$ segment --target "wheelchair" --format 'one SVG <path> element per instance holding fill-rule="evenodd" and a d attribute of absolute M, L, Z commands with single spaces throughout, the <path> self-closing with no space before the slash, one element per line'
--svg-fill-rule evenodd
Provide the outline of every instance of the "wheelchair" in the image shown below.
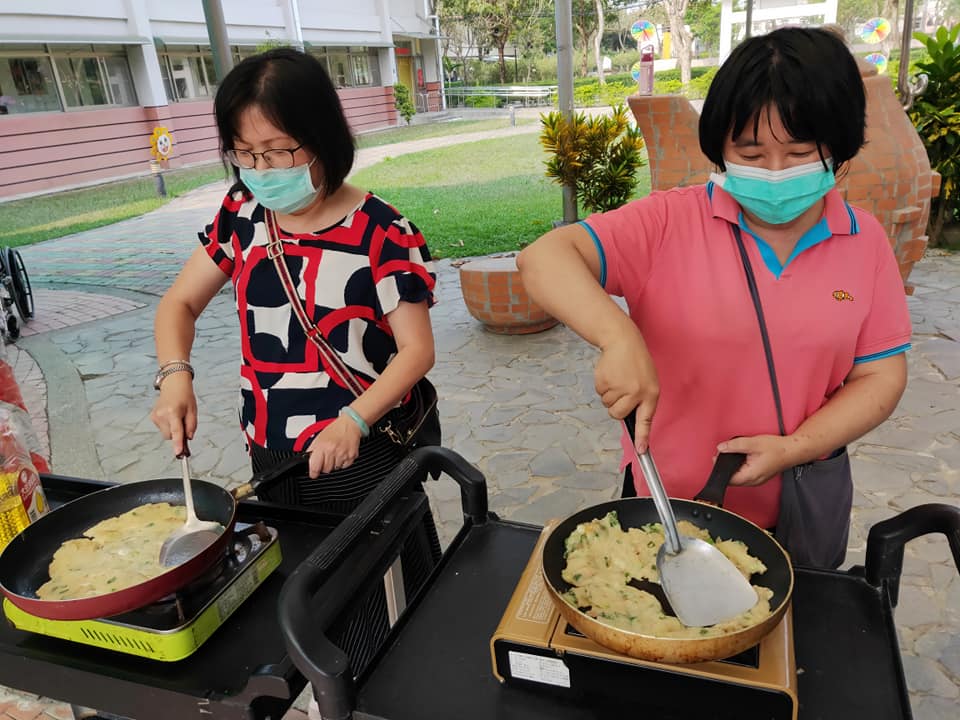
<path fill-rule="evenodd" d="M 0 247 L 0 306 L 2 313 L 0 320 L 0 329 L 4 340 L 15 341 L 20 335 L 21 325 L 29 322 L 34 316 L 35 308 L 30 281 L 20 252 L 14 248 Z"/>

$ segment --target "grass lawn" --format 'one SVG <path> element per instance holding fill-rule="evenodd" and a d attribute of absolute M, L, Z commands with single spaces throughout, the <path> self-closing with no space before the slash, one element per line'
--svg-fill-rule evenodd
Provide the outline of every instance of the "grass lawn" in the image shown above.
<path fill-rule="evenodd" d="M 154 177 L 147 177 L 121 181 L 70 191 L 0 203 L 0 245 L 26 245 L 110 224 L 146 213 L 159 207 L 171 198 L 210 183 L 223 180 L 226 174 L 221 164 L 210 164 L 193 168 L 165 172 L 164 177 L 168 198 L 161 198 L 157 195 Z"/>
<path fill-rule="evenodd" d="M 86 188 L 0 203 L 0 245 L 15 246 L 26 245 L 110 224 L 146 213 L 159 207 L 172 198 L 210 183 L 224 181 L 225 173 L 219 162 L 193 168 L 164 172 L 168 198 L 160 198 L 155 191 L 155 180 L 151 177 L 123 180 Z M 409 126 L 371 133 L 357 137 L 358 147 L 369 147 L 410 140 L 503 128 L 510 124 L 507 118 L 471 121 L 459 121 Z M 536 121 L 528 119 L 517 119 L 518 123 Z"/>
<path fill-rule="evenodd" d="M 436 257 L 460 257 L 519 249 L 550 229 L 562 215 L 561 188 L 544 176 L 544 153 L 534 132 L 528 134 L 458 145 L 389 159 L 354 174 L 350 182 L 378 193 L 419 225 Z M 0 203 L 0 246 L 26 245 L 106 225 L 152 211 L 171 198 L 207 184 L 225 181 L 223 166 L 212 164 L 195 168 L 164 172 L 168 199 L 157 197 L 153 177 L 125 180 L 77 190 Z M 360 147 L 506 127 L 509 119 L 498 119 L 415 125 L 358 137 Z M 649 192 L 649 173 L 643 168 L 638 196 Z M 538 122 L 529 118 L 517 122 Z"/>
<path fill-rule="evenodd" d="M 466 120 L 456 119 L 443 122 L 418 125 L 413 125 L 366 133 L 357 137 L 357 148 L 365 148 L 379 146 L 393 143 L 417 140 L 432 137 L 439 137 L 455 134 L 479 132 L 507 128 L 510 124 L 508 118 L 495 118 L 482 120 Z M 517 125 L 532 124 L 539 121 L 532 118 L 519 118 L 515 119 Z"/>
<path fill-rule="evenodd" d="M 457 145 L 393 158 L 358 172 L 350 178 L 352 183 L 375 192 L 413 221 L 422 231 L 435 257 L 463 257 L 518 250 L 552 228 L 552 223 L 562 217 L 561 188 L 544 175 L 545 154 L 535 133 Z M 637 197 L 649 193 L 649 172 L 642 168 Z"/>

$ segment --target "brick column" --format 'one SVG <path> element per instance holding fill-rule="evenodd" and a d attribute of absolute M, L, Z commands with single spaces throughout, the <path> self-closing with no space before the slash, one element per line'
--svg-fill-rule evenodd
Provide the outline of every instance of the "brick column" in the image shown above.
<path fill-rule="evenodd" d="M 707 181 L 712 168 L 710 163 L 700 150 L 698 130 L 699 114 L 685 97 L 674 95 L 658 95 L 646 96 L 636 94 L 628 97 L 628 103 L 643 134 L 648 153 L 652 190 L 665 190 L 679 186 L 702 184 Z"/>

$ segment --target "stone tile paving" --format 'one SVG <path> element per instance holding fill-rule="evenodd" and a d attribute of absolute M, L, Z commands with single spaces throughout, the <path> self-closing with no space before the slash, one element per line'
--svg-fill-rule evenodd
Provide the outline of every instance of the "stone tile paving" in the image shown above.
<path fill-rule="evenodd" d="M 33 291 L 35 306 L 35 317 L 21 327 L 21 336 L 26 337 L 74 326 L 127 312 L 145 306 L 143 302 L 113 295 L 69 290 L 58 290 L 48 287 L 36 287 Z"/>

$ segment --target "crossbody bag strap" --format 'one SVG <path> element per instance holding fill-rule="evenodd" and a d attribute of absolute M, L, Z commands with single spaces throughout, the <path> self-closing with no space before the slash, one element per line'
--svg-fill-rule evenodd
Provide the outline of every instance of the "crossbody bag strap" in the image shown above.
<path fill-rule="evenodd" d="M 342 385 L 346 387 L 357 397 L 363 394 L 364 389 L 362 384 L 344 363 L 339 354 L 329 343 L 307 314 L 296 292 L 295 284 L 283 259 L 283 246 L 280 240 L 275 217 L 273 211 L 265 210 L 265 221 L 268 232 L 267 256 L 273 261 L 292 310 L 308 339 L 312 341 L 329 367 L 337 374 Z"/>
<path fill-rule="evenodd" d="M 748 286 L 757 317 L 764 349 L 777 415 L 779 430 L 782 436 L 786 435 L 783 417 L 782 405 L 771 345 L 766 325 L 760 297 L 751 263 L 744 245 L 739 227 L 731 224 L 745 272 Z"/>

